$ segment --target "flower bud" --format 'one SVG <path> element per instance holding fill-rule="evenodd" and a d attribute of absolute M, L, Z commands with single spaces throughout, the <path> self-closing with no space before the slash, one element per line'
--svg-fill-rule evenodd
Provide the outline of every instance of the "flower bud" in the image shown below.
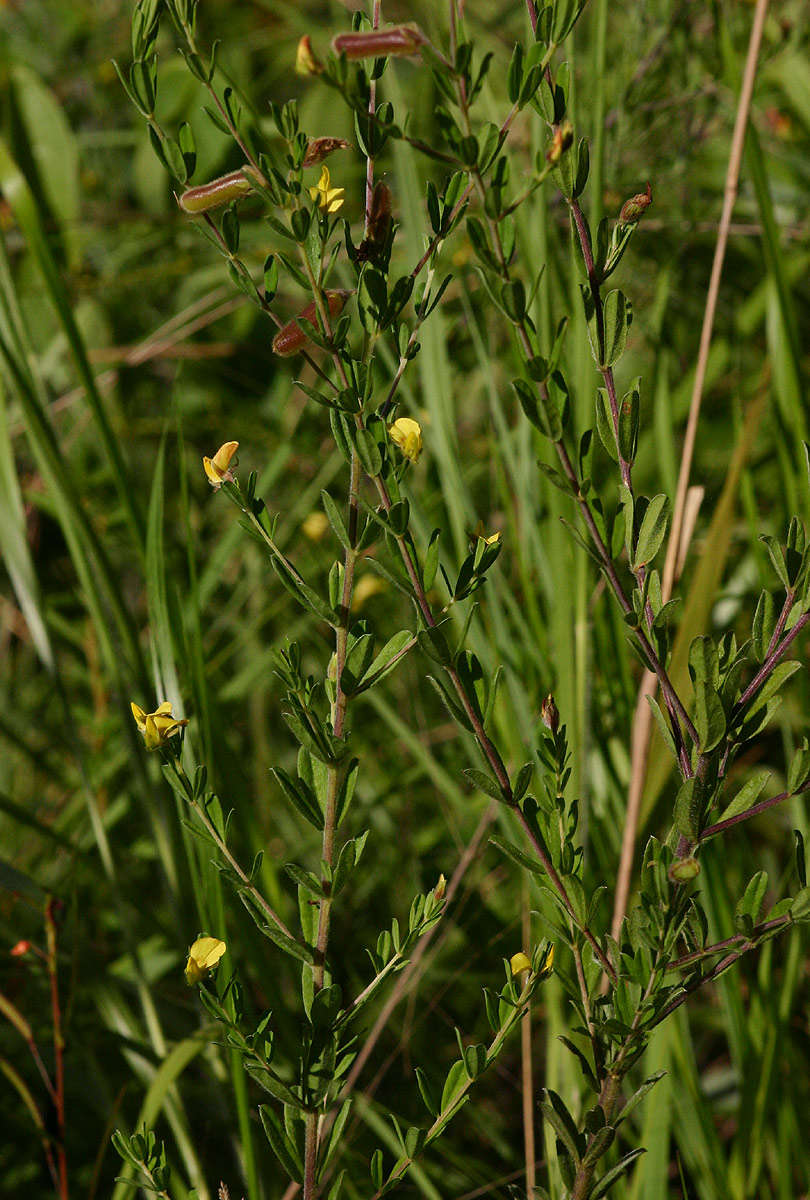
<path fill-rule="evenodd" d="M 332 45 L 335 54 L 345 54 L 348 60 L 359 60 L 371 57 L 396 56 L 411 56 L 419 53 L 421 47 L 427 40 L 416 24 L 408 24 L 367 31 L 361 31 L 337 35 L 333 40 Z"/>
<path fill-rule="evenodd" d="M 329 155 L 338 150 L 349 148 L 350 143 L 344 139 L 332 137 L 322 137 L 313 139 L 308 142 L 302 166 L 307 167 L 319 164 Z"/>
<path fill-rule="evenodd" d="M 324 63 L 318 59 L 313 50 L 310 37 L 306 35 L 299 40 L 296 54 L 295 71 L 301 75 L 320 75 L 324 70 Z"/>
<path fill-rule="evenodd" d="M 444 899 L 446 892 L 446 880 L 443 872 L 440 876 L 438 881 L 433 890 L 433 897 L 435 901 L 439 902 Z"/>
<path fill-rule="evenodd" d="M 559 162 L 562 156 L 572 146 L 574 135 L 573 125 L 566 119 L 560 124 L 553 127 L 553 133 L 551 142 L 546 152 L 546 161 L 553 166 Z"/>
<path fill-rule="evenodd" d="M 278 331 L 273 340 L 272 347 L 274 353 L 283 357 L 289 357 L 303 350 L 309 339 L 297 322 L 298 318 L 317 324 L 317 310 L 315 302 L 311 301 L 302 311 L 297 318 L 289 322 Z M 340 314 L 350 293 L 342 290 L 324 292 L 330 318 Z"/>
<path fill-rule="evenodd" d="M 12 957 L 24 957 L 30 952 L 32 945 L 30 941 L 24 939 L 18 941 L 11 949 L 9 952 Z"/>
<path fill-rule="evenodd" d="M 630 224 L 638 222 L 652 202 L 651 186 L 648 181 L 645 192 L 634 195 L 623 204 L 619 216 L 619 224 Z"/>
<path fill-rule="evenodd" d="M 195 215 L 222 207 L 251 192 L 254 182 L 261 182 L 259 173 L 252 167 L 246 166 L 238 170 L 199 186 L 190 188 L 183 192 L 178 199 L 179 206 L 186 212 Z"/>
<path fill-rule="evenodd" d="M 543 724 L 555 735 L 559 727 L 559 713 L 552 694 L 548 694 L 542 703 L 540 716 Z"/>
<path fill-rule="evenodd" d="M 670 867 L 668 873 L 670 880 L 675 883 L 687 883 L 695 879 L 700 872 L 701 868 L 699 862 L 694 857 L 690 857 L 674 862 Z"/>

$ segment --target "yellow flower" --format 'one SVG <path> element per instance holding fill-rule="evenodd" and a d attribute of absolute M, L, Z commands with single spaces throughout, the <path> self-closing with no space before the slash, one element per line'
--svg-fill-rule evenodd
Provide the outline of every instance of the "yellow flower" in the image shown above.
<path fill-rule="evenodd" d="M 240 444 L 234 440 L 223 444 L 212 458 L 204 456 L 203 461 L 204 469 L 209 482 L 217 491 L 224 482 L 233 482 L 234 478 L 229 468 L 232 460 Z"/>
<path fill-rule="evenodd" d="M 496 545 L 500 544 L 502 534 L 497 530 L 496 532 L 488 536 L 481 535 L 484 542 L 488 545 Z"/>
<path fill-rule="evenodd" d="M 405 458 L 414 463 L 418 460 L 423 448 L 421 427 L 416 420 L 406 417 L 402 417 L 393 422 L 388 429 L 391 439 L 399 448 Z"/>
<path fill-rule="evenodd" d="M 344 202 L 344 188 L 330 188 L 330 173 L 327 166 L 323 164 L 320 177 L 317 185 L 309 189 L 310 196 L 313 201 L 317 201 L 321 210 L 329 214 L 336 213 L 342 206 Z"/>
<path fill-rule="evenodd" d="M 152 713 L 147 714 L 140 706 L 131 701 L 131 710 L 139 731 L 143 736 L 147 750 L 154 750 L 166 744 L 168 740 L 188 724 L 187 720 L 174 718 L 172 714 L 172 703 L 166 700 Z"/>
<path fill-rule="evenodd" d="M 309 540 L 318 541 L 323 537 L 329 528 L 329 521 L 325 513 L 316 510 L 310 513 L 304 520 L 301 527 L 303 533 Z"/>
<path fill-rule="evenodd" d="M 554 958 L 554 946 L 551 946 L 546 956 L 541 968 L 541 974 L 550 974 L 553 968 Z"/>
<path fill-rule="evenodd" d="M 226 942 L 211 936 L 203 936 L 196 939 L 189 950 L 188 957 L 184 972 L 187 983 L 192 986 L 204 979 L 210 971 L 214 969 L 226 951 Z"/>
<path fill-rule="evenodd" d="M 517 976 L 523 972 L 531 970 L 531 962 L 529 958 L 525 953 L 521 951 L 513 955 L 510 959 L 510 967 L 513 976 Z"/>

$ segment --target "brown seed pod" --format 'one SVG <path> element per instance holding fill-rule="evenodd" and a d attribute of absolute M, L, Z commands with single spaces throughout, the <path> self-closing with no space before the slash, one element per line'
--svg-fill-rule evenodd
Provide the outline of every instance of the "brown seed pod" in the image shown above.
<path fill-rule="evenodd" d="M 284 325 L 276 334 L 272 343 L 273 352 L 279 356 L 289 357 L 303 350 L 310 339 L 298 323 L 299 318 L 317 325 L 317 313 L 315 301 L 311 301 L 296 318 Z M 350 292 L 342 290 L 324 292 L 330 317 L 338 316 L 342 311 Z"/>
<path fill-rule="evenodd" d="M 209 183 L 188 189 L 179 196 L 178 203 L 185 212 L 195 215 L 222 207 L 247 194 L 252 190 L 254 181 L 261 182 L 259 174 L 252 166 L 245 167 L 213 180 Z"/>
<path fill-rule="evenodd" d="M 354 32 L 337 35 L 331 43 L 336 54 L 345 54 L 349 60 L 359 60 L 371 57 L 396 56 L 411 56 L 419 53 L 422 45 L 428 40 L 416 24 L 408 24 L 367 31 Z"/>
<path fill-rule="evenodd" d="M 619 215 L 619 222 L 625 224 L 638 222 L 652 202 L 651 186 L 648 181 L 645 192 L 634 195 L 624 203 Z"/>

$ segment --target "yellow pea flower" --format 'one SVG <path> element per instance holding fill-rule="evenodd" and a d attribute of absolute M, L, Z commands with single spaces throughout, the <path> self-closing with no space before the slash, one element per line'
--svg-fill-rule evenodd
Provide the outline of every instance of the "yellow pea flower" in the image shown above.
<path fill-rule="evenodd" d="M 227 948 L 225 942 L 212 936 L 203 936 L 196 939 L 189 949 L 187 961 L 184 972 L 187 983 L 192 986 L 202 981 L 216 966 L 225 953 Z"/>
<path fill-rule="evenodd" d="M 531 961 L 527 955 L 522 951 L 513 955 L 510 959 L 510 966 L 512 975 L 516 976 L 525 971 L 531 970 Z"/>
<path fill-rule="evenodd" d="M 172 703 L 166 700 L 152 713 L 148 713 L 135 703 L 131 701 L 131 710 L 139 731 L 144 738 L 146 749 L 151 751 L 159 748 L 164 745 L 189 722 L 185 719 L 177 719 L 172 716 Z"/>
<path fill-rule="evenodd" d="M 344 188 L 330 188 L 330 173 L 327 166 L 323 164 L 318 184 L 309 189 L 310 196 L 313 201 L 317 201 L 321 210 L 329 214 L 336 213 L 342 206 L 344 202 Z"/>
<path fill-rule="evenodd" d="M 387 428 L 392 441 L 398 446 L 404 457 L 413 463 L 416 463 L 421 454 L 423 447 L 421 426 L 416 420 L 406 417 L 400 417 Z"/>
<path fill-rule="evenodd" d="M 234 440 L 223 444 L 211 459 L 205 455 L 202 460 L 205 472 L 210 484 L 217 490 L 226 482 L 233 482 L 234 478 L 229 468 L 232 460 L 240 444 Z"/>

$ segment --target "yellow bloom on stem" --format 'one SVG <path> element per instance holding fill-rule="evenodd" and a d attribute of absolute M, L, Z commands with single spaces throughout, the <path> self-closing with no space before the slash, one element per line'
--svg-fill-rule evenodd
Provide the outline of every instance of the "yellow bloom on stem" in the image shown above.
<path fill-rule="evenodd" d="M 525 971 L 531 970 L 531 961 L 527 955 L 522 951 L 513 955 L 510 959 L 510 967 L 512 975 L 516 976 Z"/>
<path fill-rule="evenodd" d="M 159 748 L 164 745 L 189 722 L 185 719 L 177 719 L 172 716 L 172 703 L 166 700 L 152 713 L 147 713 L 135 703 L 131 701 L 131 710 L 139 731 L 143 735 L 146 749 L 151 751 Z"/>
<path fill-rule="evenodd" d="M 421 426 L 416 420 L 406 417 L 400 417 L 387 428 L 392 441 L 398 446 L 404 457 L 413 463 L 417 462 L 423 447 Z"/>
<path fill-rule="evenodd" d="M 210 484 L 217 490 L 226 482 L 233 482 L 234 478 L 229 466 L 240 444 L 234 440 L 223 444 L 211 459 L 205 455 L 202 460 L 206 475 Z"/>
<path fill-rule="evenodd" d="M 212 936 L 203 936 L 196 939 L 190 948 L 184 972 L 187 983 L 192 986 L 202 981 L 216 966 L 225 953 L 227 948 L 225 942 Z"/>
<path fill-rule="evenodd" d="M 344 188 L 330 188 L 330 173 L 327 166 L 323 164 L 318 184 L 309 189 L 310 196 L 313 201 L 317 201 L 321 210 L 329 214 L 337 212 L 342 206 L 344 202 Z"/>

